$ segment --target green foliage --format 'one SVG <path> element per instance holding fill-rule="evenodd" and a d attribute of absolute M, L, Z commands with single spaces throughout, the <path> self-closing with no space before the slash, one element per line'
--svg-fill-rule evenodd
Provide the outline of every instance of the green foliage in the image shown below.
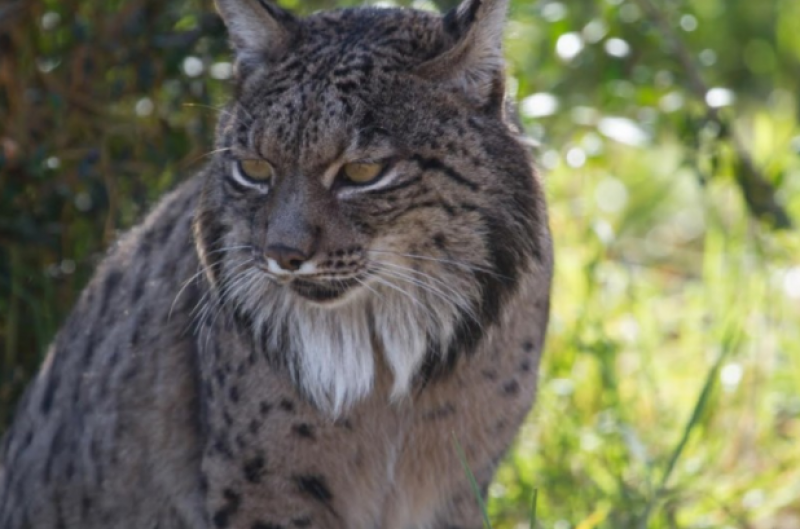
<path fill-rule="evenodd" d="M 526 129 L 541 145 L 537 153 L 550 198 L 557 257 L 552 323 L 543 365 L 539 402 L 489 493 L 488 513 L 495 528 L 529 526 L 533 493 L 537 528 L 632 528 L 789 527 L 800 524 L 800 396 L 800 260 L 800 241 L 793 231 L 774 231 L 800 218 L 800 30 L 800 2 L 727 0 L 513 0 L 507 43 L 511 78 L 508 89 L 519 99 Z M 229 90 L 229 58 L 224 33 L 210 0 L 108 0 L 103 2 L 21 0 L 0 5 L 0 425 L 7 423 L 13 405 L 105 248 L 121 230 L 132 225 L 163 192 L 198 168 L 211 147 L 214 123 Z M 285 0 L 283 5 L 305 12 L 362 2 L 356 0 Z M 434 2 L 409 0 L 401 4 L 433 9 Z"/>

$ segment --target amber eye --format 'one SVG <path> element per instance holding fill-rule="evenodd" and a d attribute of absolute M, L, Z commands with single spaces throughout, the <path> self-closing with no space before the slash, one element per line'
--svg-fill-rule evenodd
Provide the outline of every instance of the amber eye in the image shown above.
<path fill-rule="evenodd" d="M 257 159 L 239 160 L 236 167 L 242 176 L 251 181 L 261 184 L 266 184 L 270 182 L 273 176 L 273 169 L 268 161 Z"/>
<path fill-rule="evenodd" d="M 342 173 L 347 181 L 357 184 L 367 184 L 377 179 L 382 173 L 384 168 L 384 164 L 374 163 L 348 163 L 343 166 Z"/>

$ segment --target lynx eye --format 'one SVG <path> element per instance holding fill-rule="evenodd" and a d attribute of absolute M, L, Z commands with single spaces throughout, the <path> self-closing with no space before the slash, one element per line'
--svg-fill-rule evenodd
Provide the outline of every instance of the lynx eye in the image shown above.
<path fill-rule="evenodd" d="M 274 171 L 270 163 L 264 160 L 258 159 L 248 159 L 246 160 L 240 160 L 235 163 L 234 170 L 238 174 L 234 176 L 240 176 L 251 182 L 259 184 L 269 184 L 273 176 Z"/>
<path fill-rule="evenodd" d="M 361 185 L 367 184 L 376 180 L 383 172 L 385 165 L 378 163 L 348 163 L 343 166 L 342 170 L 342 174 L 345 180 L 351 183 Z"/>

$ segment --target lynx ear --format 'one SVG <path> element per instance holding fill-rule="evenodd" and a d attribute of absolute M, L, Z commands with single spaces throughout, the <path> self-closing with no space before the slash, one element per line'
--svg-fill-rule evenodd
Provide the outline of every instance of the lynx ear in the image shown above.
<path fill-rule="evenodd" d="M 503 107 L 505 75 L 502 42 L 509 0 L 464 0 L 461 5 L 446 14 L 443 19 L 444 31 L 454 37 L 455 43 L 443 53 L 418 67 L 417 73 L 433 81 L 450 84 L 485 105 Z"/>
<path fill-rule="evenodd" d="M 240 62 L 261 59 L 274 59 L 279 57 L 287 51 L 299 33 L 299 24 L 297 19 L 291 14 L 277 6 L 270 0 L 215 0 L 217 9 L 228 28 L 232 45 Z"/>

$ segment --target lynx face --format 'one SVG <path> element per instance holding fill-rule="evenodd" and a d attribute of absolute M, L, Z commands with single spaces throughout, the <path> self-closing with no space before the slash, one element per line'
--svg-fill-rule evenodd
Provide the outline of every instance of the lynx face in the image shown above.
<path fill-rule="evenodd" d="M 300 21 L 266 2 L 225 0 L 218 3 L 237 51 L 237 96 L 218 126 L 218 152 L 207 182 L 195 226 L 197 246 L 220 304 L 251 330 L 267 355 L 286 366 L 313 401 L 335 414 L 370 391 L 374 372 L 375 339 L 394 375 L 396 398 L 407 393 L 416 377 L 427 376 L 475 344 L 497 317 L 502 301 L 515 287 L 517 278 L 530 257 L 535 256 L 534 234 L 545 212 L 536 194 L 529 156 L 506 119 L 499 28 L 505 14 L 474 0 L 447 17 L 408 10 L 355 9 L 324 13 Z"/>

